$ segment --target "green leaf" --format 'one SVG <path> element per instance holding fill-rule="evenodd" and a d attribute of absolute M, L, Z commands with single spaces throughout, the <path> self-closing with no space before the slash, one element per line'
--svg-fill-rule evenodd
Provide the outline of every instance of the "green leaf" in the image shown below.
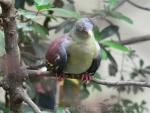
<path fill-rule="evenodd" d="M 52 4 L 46 4 L 44 5 L 35 5 L 35 7 L 39 10 L 48 9 L 52 7 Z"/>
<path fill-rule="evenodd" d="M 93 31 L 94 35 L 97 41 L 98 39 L 98 41 L 102 40 L 101 34 L 98 27 L 96 26 L 94 26 Z"/>
<path fill-rule="evenodd" d="M 5 113 L 10 113 L 10 109 L 5 107 L 5 104 L 2 102 L 0 102 L 0 110 L 1 110 Z"/>
<path fill-rule="evenodd" d="M 150 65 L 149 65 L 144 68 L 149 69 L 150 69 Z"/>
<path fill-rule="evenodd" d="M 103 60 L 106 60 L 108 57 L 107 52 L 103 49 L 102 48 L 101 56 Z"/>
<path fill-rule="evenodd" d="M 62 29 L 64 32 L 65 33 L 69 32 L 74 25 L 74 24 L 76 21 L 65 20 L 65 21 L 60 24 L 59 25 L 55 30 L 55 33 L 57 33 L 61 31 Z"/>
<path fill-rule="evenodd" d="M 48 9 L 52 7 L 53 7 L 52 2 L 51 2 L 48 0 L 34 0 L 36 4 L 35 7 L 39 10 Z"/>
<path fill-rule="evenodd" d="M 40 58 L 44 57 L 43 51 L 48 47 L 48 44 L 47 44 L 43 42 L 43 43 L 38 41 L 34 41 L 34 43 L 32 43 L 32 46 L 34 50 L 36 57 Z"/>
<path fill-rule="evenodd" d="M 139 63 L 141 68 L 144 66 L 144 60 L 140 59 Z"/>
<path fill-rule="evenodd" d="M 24 8 L 25 0 L 15 0 L 15 8 L 19 9 L 19 8 L 23 9 Z"/>
<path fill-rule="evenodd" d="M 109 25 L 109 26 L 103 29 L 100 33 L 100 34 L 103 39 L 111 36 L 117 33 L 119 29 L 119 27 L 115 25 Z"/>
<path fill-rule="evenodd" d="M 32 31 L 32 27 L 26 23 L 23 23 L 17 22 L 17 29 L 23 29 L 23 31 Z"/>
<path fill-rule="evenodd" d="M 27 18 L 28 19 L 32 19 L 36 17 L 36 13 L 30 11 L 24 10 L 19 10 L 19 15 L 21 15 Z"/>
<path fill-rule="evenodd" d="M 45 5 L 50 3 L 50 0 L 34 0 L 34 2 L 38 5 Z"/>
<path fill-rule="evenodd" d="M 65 108 L 59 107 L 57 108 L 56 109 L 56 113 L 66 113 L 64 109 Z"/>
<path fill-rule="evenodd" d="M 44 38 L 46 38 L 48 34 L 48 30 L 43 26 L 36 22 L 32 21 L 32 28 L 34 32 L 38 34 Z"/>
<path fill-rule="evenodd" d="M 111 63 L 117 67 L 117 65 L 116 61 L 112 55 L 111 55 L 110 51 L 109 51 L 104 48 L 103 48 L 107 54 L 108 57 L 111 62 Z"/>
<path fill-rule="evenodd" d="M 100 85 L 94 82 L 91 82 L 91 84 L 93 87 L 93 89 L 95 89 L 99 91 L 102 91 L 102 89 Z"/>
<path fill-rule="evenodd" d="M 55 30 L 55 34 L 56 33 L 62 30 L 65 32 L 63 33 L 68 33 L 73 27 L 76 21 L 73 21 L 67 20 L 65 21 L 60 24 L 59 25 Z"/>
<path fill-rule="evenodd" d="M 93 10 L 93 16 L 100 16 L 104 17 L 108 15 L 107 14 L 106 10 Z"/>
<path fill-rule="evenodd" d="M 140 72 L 141 75 L 144 74 L 142 75 L 146 74 L 150 74 L 150 70 L 145 69 L 141 69 Z M 145 75 L 144 77 L 146 77 Z"/>
<path fill-rule="evenodd" d="M 124 106 L 128 106 L 127 105 L 132 103 L 132 101 L 128 99 L 123 99 L 121 100 Z"/>
<path fill-rule="evenodd" d="M 90 93 L 87 89 L 86 89 L 82 90 L 82 92 L 80 93 L 80 97 L 81 99 L 85 99 L 89 97 Z"/>
<path fill-rule="evenodd" d="M 116 64 L 111 63 L 110 65 L 109 63 L 109 72 L 110 76 L 116 76 L 116 74 L 118 71 L 118 66 L 117 68 Z"/>
<path fill-rule="evenodd" d="M 133 24 L 133 21 L 131 19 L 120 12 L 114 11 L 109 11 L 108 14 L 110 16 L 118 19 L 123 20 L 131 24 Z"/>
<path fill-rule="evenodd" d="M 3 111 L 6 113 L 10 113 L 11 112 L 10 108 L 5 108 Z"/>
<path fill-rule="evenodd" d="M 146 105 L 146 101 L 144 100 L 142 100 L 141 105 Z"/>
<path fill-rule="evenodd" d="M 34 1 L 32 0 L 26 0 L 26 3 L 29 5 L 33 5 Z"/>
<path fill-rule="evenodd" d="M 74 22 L 72 22 L 68 23 L 65 27 L 64 25 L 64 33 L 68 33 L 73 27 L 74 26 Z"/>
<path fill-rule="evenodd" d="M 77 19 L 81 18 L 81 17 L 80 13 L 72 11 L 66 9 L 60 8 L 51 8 L 48 10 L 54 11 L 56 13 L 62 14 L 67 17 L 72 17 Z"/>
<path fill-rule="evenodd" d="M 4 34 L 0 29 L 0 57 L 4 55 L 6 53 L 5 48 L 5 42 L 4 38 Z"/>
<path fill-rule="evenodd" d="M 5 104 L 0 101 L 0 110 L 3 110 L 4 112 L 5 108 Z"/>
<path fill-rule="evenodd" d="M 100 74 L 96 72 L 94 75 L 95 78 L 100 79 L 101 79 L 101 75 Z"/>
<path fill-rule="evenodd" d="M 47 111 L 42 111 L 42 113 L 51 113 L 53 112 Z"/>
<path fill-rule="evenodd" d="M 120 50 L 124 52 L 129 52 L 129 49 L 123 45 L 119 43 L 112 40 L 107 40 L 102 42 L 103 45 L 108 46 L 112 48 L 114 48 Z"/>
<path fill-rule="evenodd" d="M 111 9 L 116 6 L 119 0 L 108 0 L 108 5 L 109 9 Z"/>

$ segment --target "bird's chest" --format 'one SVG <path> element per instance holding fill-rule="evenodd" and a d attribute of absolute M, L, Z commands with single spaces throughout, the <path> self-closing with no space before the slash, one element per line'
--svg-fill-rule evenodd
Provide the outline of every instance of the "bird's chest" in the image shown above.
<path fill-rule="evenodd" d="M 68 56 L 67 60 L 67 64 L 64 70 L 66 71 L 64 72 L 74 73 L 76 74 L 81 73 L 87 71 L 87 69 L 91 66 L 93 58 L 96 56 L 96 46 L 95 44 L 91 44 L 87 43 L 88 44 L 82 44 L 72 43 L 68 46 L 67 50 Z"/>

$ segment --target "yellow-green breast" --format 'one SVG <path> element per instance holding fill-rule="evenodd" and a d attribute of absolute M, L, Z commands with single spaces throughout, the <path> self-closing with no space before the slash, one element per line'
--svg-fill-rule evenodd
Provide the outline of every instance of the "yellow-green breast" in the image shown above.
<path fill-rule="evenodd" d="M 66 50 L 68 54 L 67 63 L 66 67 L 64 68 L 64 72 L 72 73 L 77 74 L 82 73 L 87 71 L 91 65 L 94 58 L 96 58 L 97 55 L 99 51 L 99 47 L 97 42 L 95 41 L 97 40 L 90 38 L 92 39 L 89 39 L 85 41 L 77 41 L 71 40 L 69 44 L 67 46 Z"/>

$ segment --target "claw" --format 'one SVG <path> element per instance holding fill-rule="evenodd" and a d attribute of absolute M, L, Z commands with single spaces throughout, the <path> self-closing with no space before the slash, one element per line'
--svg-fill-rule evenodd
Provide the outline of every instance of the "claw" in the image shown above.
<path fill-rule="evenodd" d="M 58 81 L 62 81 L 66 78 L 64 78 L 64 74 L 62 73 L 60 74 L 56 74 L 56 80 Z"/>
<path fill-rule="evenodd" d="M 86 82 L 92 80 L 92 78 L 90 74 L 86 72 L 87 73 L 84 73 L 80 74 L 81 78 L 82 81 Z"/>

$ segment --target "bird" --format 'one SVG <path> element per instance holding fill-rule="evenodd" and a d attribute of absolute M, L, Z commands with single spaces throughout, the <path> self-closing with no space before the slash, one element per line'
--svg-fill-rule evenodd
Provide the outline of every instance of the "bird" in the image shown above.
<path fill-rule="evenodd" d="M 94 36 L 93 29 L 94 26 L 92 20 L 87 17 L 83 17 L 76 21 L 70 32 L 66 33 L 59 37 L 54 39 L 51 43 L 50 43 L 45 56 L 46 58 L 47 64 L 47 68 L 48 70 L 52 70 L 57 74 L 58 78 L 64 78 L 66 73 L 77 75 L 84 81 L 88 81 L 92 79 L 91 77 L 95 74 L 98 69 L 100 65 L 101 59 L 101 48 Z"/>

